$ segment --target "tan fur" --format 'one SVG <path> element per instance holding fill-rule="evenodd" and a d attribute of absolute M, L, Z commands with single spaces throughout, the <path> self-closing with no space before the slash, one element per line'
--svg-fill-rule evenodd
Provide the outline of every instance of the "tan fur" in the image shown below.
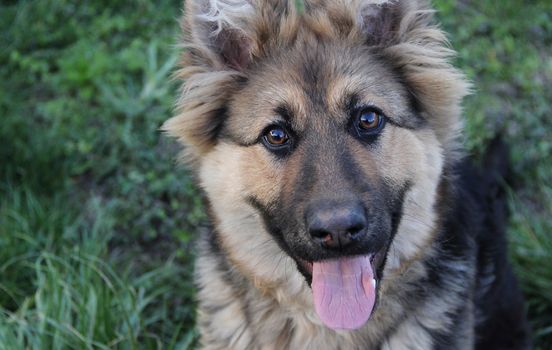
<path fill-rule="evenodd" d="M 241 281 L 239 286 L 232 285 L 211 256 L 199 254 L 196 271 L 199 303 L 198 324 L 205 349 L 362 349 L 383 345 L 384 349 L 428 349 L 432 343 L 425 329 L 445 329 L 449 324 L 446 305 L 456 303 L 456 294 L 443 295 L 442 300 L 419 306 L 416 320 L 407 318 L 401 305 L 410 291 L 403 287 L 427 274 L 420 260 L 435 253 L 432 241 L 437 222 L 435 209 L 439 180 L 445 167 L 460 156 L 457 151 L 462 97 L 467 93 L 468 85 L 463 78 L 448 62 L 453 53 L 448 47 L 445 36 L 431 21 L 431 14 L 423 1 L 391 1 L 401 12 L 401 21 L 385 41 L 375 38 L 373 45 L 389 67 L 383 67 L 380 61 L 364 61 L 364 43 L 373 30 L 366 21 L 387 1 L 306 1 L 306 13 L 297 15 L 292 2 L 251 0 L 203 1 L 188 1 L 183 26 L 187 50 L 176 77 L 184 81 L 175 116 L 162 127 L 186 147 L 186 159 L 190 160 L 209 202 L 221 247 L 229 262 L 233 281 Z M 256 139 L 263 128 L 281 118 L 272 111 L 280 103 L 286 102 L 294 114 L 293 125 L 299 132 L 313 126 L 324 137 L 331 138 L 331 128 L 312 121 L 324 117 L 330 123 L 345 123 L 347 117 L 341 113 L 344 98 L 350 91 L 361 91 L 360 98 L 376 105 L 400 123 L 409 118 L 407 91 L 392 76 L 393 68 L 398 71 L 421 105 L 422 114 L 430 127 L 411 129 L 388 126 L 379 141 L 382 145 L 368 155 L 353 142 L 343 145 L 357 160 L 367 177 L 381 175 L 386 181 L 399 187 L 408 182 L 412 185 L 404 200 L 403 217 L 389 253 L 381 286 L 380 303 L 367 326 L 356 332 L 335 332 L 324 327 L 314 311 L 312 293 L 290 257 L 284 253 L 266 229 L 259 214 L 246 200 L 252 195 L 269 207 L 283 194 L 292 192 L 292 185 L 301 176 L 298 165 L 308 156 L 299 151 L 285 164 L 273 159 Z M 302 52 L 321 49 L 320 42 L 325 43 L 320 69 L 327 84 L 306 82 L 302 74 Z M 246 54 L 226 53 L 212 49 L 218 35 L 241 42 Z M 216 112 L 225 107 L 224 129 L 233 139 L 218 139 L 217 131 L 222 122 Z M 308 95 L 314 90 L 323 92 L 323 108 Z M 472 333 L 463 334 L 465 344 L 471 344 Z M 249 74 L 250 62 L 261 64 Z M 326 186 L 334 186 L 331 175 Z M 244 88 L 239 79 L 248 79 Z M 287 56 L 278 56 L 284 49 Z M 401 320 L 399 327 L 390 331 Z"/>

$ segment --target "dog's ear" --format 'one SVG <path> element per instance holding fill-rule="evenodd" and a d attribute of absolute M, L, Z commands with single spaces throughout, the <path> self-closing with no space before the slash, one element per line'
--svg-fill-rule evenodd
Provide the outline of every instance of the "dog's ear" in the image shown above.
<path fill-rule="evenodd" d="M 197 57 L 215 69 L 232 69 L 238 71 L 244 71 L 255 57 L 262 55 L 268 40 L 278 40 L 280 45 L 287 40 L 286 35 L 294 25 L 294 21 L 289 19 L 295 16 L 293 1 L 283 0 L 188 0 L 186 4 L 186 13 L 182 28 L 187 35 L 187 45 Z"/>
<path fill-rule="evenodd" d="M 255 9 L 249 1 L 245 0 L 188 0 L 186 4 L 185 15 L 183 23 L 183 30 L 187 36 L 186 44 L 197 59 L 202 59 L 206 63 L 214 68 L 228 67 L 239 71 L 245 69 L 251 61 L 252 48 L 254 39 L 251 32 L 251 20 L 255 13 Z"/>
<path fill-rule="evenodd" d="M 334 28 L 334 33 L 351 37 L 361 37 L 368 46 L 390 46 L 406 40 L 409 32 L 430 26 L 433 11 L 429 9 L 427 2 L 423 0 L 305 0 L 305 6 L 308 14 L 318 22 L 323 18 L 327 18 Z"/>
<path fill-rule="evenodd" d="M 404 16 L 413 10 L 413 5 L 417 1 L 383 0 L 378 1 L 359 1 L 357 5 L 358 7 L 358 25 L 361 31 L 365 36 L 367 44 L 377 46 L 388 46 L 397 43 L 401 38 L 401 23 L 404 19 Z M 417 27 L 426 25 L 426 23 L 414 23 Z M 403 31 L 408 28 L 402 28 Z"/>

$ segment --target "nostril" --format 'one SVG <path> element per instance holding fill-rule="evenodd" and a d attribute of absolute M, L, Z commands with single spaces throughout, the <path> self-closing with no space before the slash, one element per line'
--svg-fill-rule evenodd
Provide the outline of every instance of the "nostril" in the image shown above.
<path fill-rule="evenodd" d="M 327 243 L 333 240 L 332 234 L 331 233 L 324 230 L 312 230 L 311 229 L 310 234 L 315 241 L 322 243 Z"/>
<path fill-rule="evenodd" d="M 322 229 L 311 229 L 310 232 L 311 236 L 315 238 L 323 238 L 326 236 L 330 235 L 330 233 L 329 232 Z"/>
<path fill-rule="evenodd" d="M 364 233 L 364 225 L 358 224 L 356 225 L 351 227 L 347 230 L 347 234 L 348 234 L 350 238 L 354 240 L 360 238 Z"/>

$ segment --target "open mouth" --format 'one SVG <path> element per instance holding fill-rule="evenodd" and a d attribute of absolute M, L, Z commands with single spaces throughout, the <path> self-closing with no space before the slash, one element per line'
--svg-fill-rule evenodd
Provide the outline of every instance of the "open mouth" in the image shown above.
<path fill-rule="evenodd" d="M 373 312 L 376 301 L 378 281 L 378 271 L 382 263 L 382 254 L 369 255 L 349 256 L 326 260 L 310 262 L 304 261 L 300 262 L 312 277 L 311 287 L 316 311 L 322 321 L 327 327 L 337 330 L 354 330 L 362 327 L 368 320 Z"/>

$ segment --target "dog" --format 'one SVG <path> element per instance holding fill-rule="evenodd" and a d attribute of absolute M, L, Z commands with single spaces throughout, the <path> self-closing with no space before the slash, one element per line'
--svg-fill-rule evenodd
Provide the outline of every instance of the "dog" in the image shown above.
<path fill-rule="evenodd" d="M 187 0 L 182 24 L 184 52 L 176 76 L 183 81 L 175 115 L 162 128 L 185 146 L 183 155 L 203 192 L 211 226 L 199 237 L 196 270 L 198 307 L 197 320 L 201 346 L 206 349 L 522 349 L 531 347 L 522 297 L 507 259 L 505 234 L 506 204 L 501 178 L 507 175 L 506 150 L 498 141 L 490 146 L 484 168 L 473 167 L 462 149 L 462 100 L 471 89 L 463 74 L 449 63 L 454 53 L 435 20 L 429 4 L 421 0 L 305 0 L 300 8 L 293 0 Z"/>

